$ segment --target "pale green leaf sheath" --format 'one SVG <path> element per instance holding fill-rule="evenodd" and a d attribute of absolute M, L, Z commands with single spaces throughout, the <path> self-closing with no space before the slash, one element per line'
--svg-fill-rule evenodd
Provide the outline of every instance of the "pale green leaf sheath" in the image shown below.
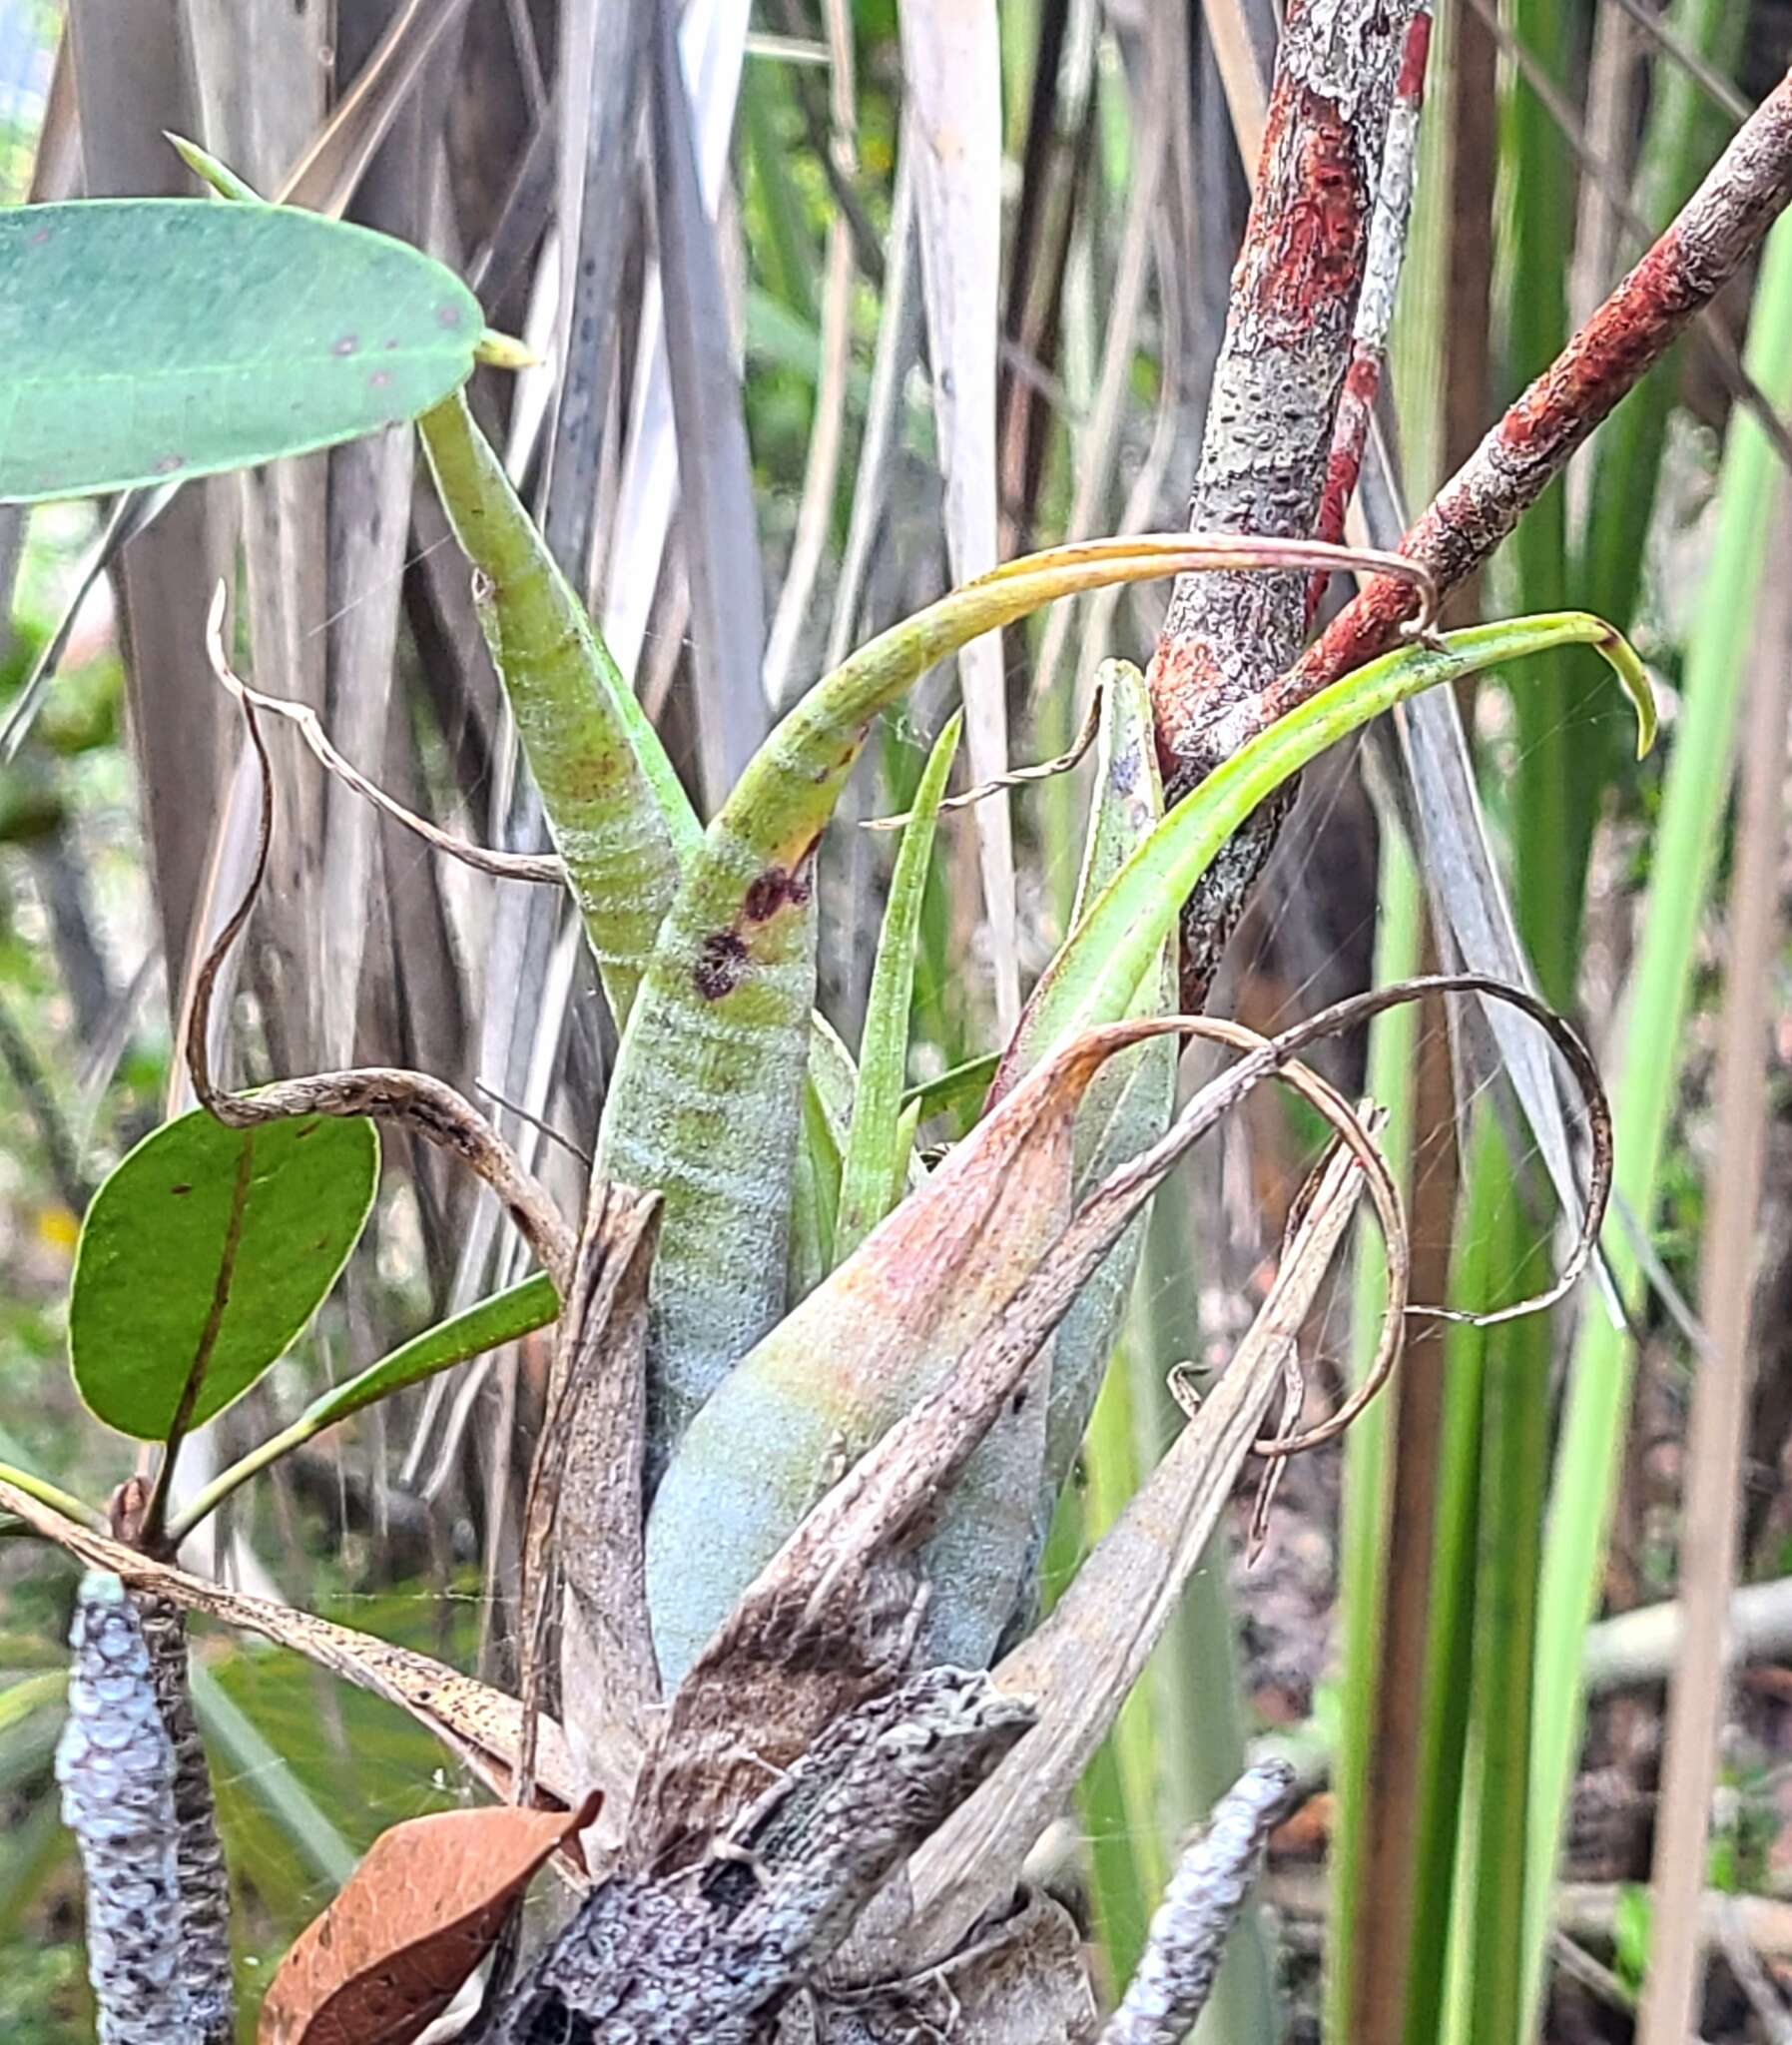
<path fill-rule="evenodd" d="M 1108 661 L 1100 672 L 1104 701 L 1098 744 L 1094 804 L 1070 927 L 1074 931 L 1087 911 L 1162 820 L 1163 804 L 1149 694 L 1143 676 L 1130 662 Z M 1084 1433 L 1126 1305 L 1146 1224 L 1142 1216 L 1120 1241 L 1061 1323 L 1053 1345 L 1041 1514 L 1047 1519 Z M 1176 1059 L 1175 1040 L 1160 1037 L 1112 1060 L 1091 1084 L 1077 1127 L 1075 1189 L 1078 1197 L 1164 1133 L 1173 1107 Z M 996 1087 L 998 1096 L 1059 1037 L 1063 980 L 1053 962 L 1033 991 Z M 1156 977 L 1147 976 L 1123 1011 L 1098 1018 L 1102 1022 L 1170 1013 L 1174 1005 L 1174 980 L 1166 941 Z"/>
<path fill-rule="evenodd" d="M 682 868 L 701 842 L 701 829 L 660 741 L 518 499 L 496 454 L 472 419 L 463 394 L 457 393 L 420 419 L 422 439 L 444 507 L 464 552 L 475 568 L 481 619 L 613 1012 L 620 1024 L 627 1015 Z"/>
<path fill-rule="evenodd" d="M 1148 536 L 1055 549 L 996 569 L 872 641 L 817 686 L 770 736 L 713 823 L 669 913 L 621 1045 L 599 1137 L 599 1172 L 666 1195 L 666 1221 L 653 1276 L 649 1346 L 651 1463 L 656 1468 L 726 1372 L 783 1314 L 801 1105 L 800 1078 L 814 993 L 812 870 L 815 849 L 876 716 L 929 668 L 975 636 L 1014 621 L 1053 598 L 1202 565 L 1214 550 L 1195 541 Z"/>
<path fill-rule="evenodd" d="M 649 1515 L 646 1562 L 656 1653 L 668 1687 L 680 1680 L 737 1600 L 830 1486 L 949 1371 L 966 1346 L 1005 1304 L 1053 1239 L 1067 1211 L 1076 1108 L 1099 1059 L 1091 1056 L 1050 1085 L 1037 1073 L 1019 1087 L 728 1376 L 683 1436 Z M 942 1580 L 936 1553 L 924 1565 L 935 1599 L 953 1610 L 929 1621 L 917 1654 L 925 1661 L 943 1652 L 986 1659 L 1015 1598 L 1035 1494 L 1039 1430 L 1034 1434 L 1033 1483 L 1009 1496 L 1009 1524 L 980 1551 L 950 1553 L 967 1577 Z M 970 1613 L 982 1613 L 981 1639 L 971 1639 Z"/>

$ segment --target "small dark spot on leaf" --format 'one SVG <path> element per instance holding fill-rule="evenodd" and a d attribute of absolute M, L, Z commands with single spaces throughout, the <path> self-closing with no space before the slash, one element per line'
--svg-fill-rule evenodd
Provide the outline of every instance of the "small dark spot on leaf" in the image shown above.
<path fill-rule="evenodd" d="M 307 1139 L 323 1126 L 322 1118 L 314 1118 L 301 1124 L 298 1129 L 294 1141 L 300 1142 Z"/>
<path fill-rule="evenodd" d="M 347 334 L 338 339 L 332 345 L 332 353 L 343 357 L 351 355 L 357 351 L 359 344 L 358 337 L 353 334 Z"/>
<path fill-rule="evenodd" d="M 160 458 L 155 465 L 155 472 L 159 474 L 169 474 L 177 471 L 185 466 L 186 457 L 178 453 L 170 453 Z"/>
<path fill-rule="evenodd" d="M 193 1185 L 189 1182 L 176 1183 L 169 1188 L 172 1195 L 183 1196 L 190 1193 L 193 1189 Z"/>
<path fill-rule="evenodd" d="M 1023 1385 L 1015 1394 L 1011 1402 L 1010 1409 L 1011 1414 L 1017 1415 L 1023 1411 L 1029 1395 L 1028 1388 Z"/>
<path fill-rule="evenodd" d="M 459 329 L 463 323 L 463 314 L 459 307 L 451 304 L 439 307 L 436 312 L 436 321 L 441 328 L 451 331 Z"/>
<path fill-rule="evenodd" d="M 389 386 L 391 379 L 389 370 L 379 369 L 370 373 L 367 379 L 368 387 L 375 389 L 381 389 Z"/>
<path fill-rule="evenodd" d="M 737 932 L 727 930 L 710 934 L 703 942 L 693 972 L 694 985 L 700 997 L 706 1001 L 720 1000 L 739 986 L 748 958 L 747 946 Z"/>

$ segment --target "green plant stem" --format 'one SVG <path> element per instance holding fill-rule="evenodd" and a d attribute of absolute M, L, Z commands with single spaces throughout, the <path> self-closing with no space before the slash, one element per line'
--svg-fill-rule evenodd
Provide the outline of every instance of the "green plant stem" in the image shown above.
<path fill-rule="evenodd" d="M 1646 1224 L 1653 1212 L 1679 1064 L 1699 923 L 1715 871 L 1754 610 L 1765 561 L 1775 457 L 1755 420 L 1739 406 L 1730 421 L 1719 481 L 1715 544 L 1697 625 L 1688 650 L 1682 714 L 1668 771 L 1614 1099 L 1617 1193 Z M 1631 1344 L 1600 1310 L 1589 1308 L 1574 1352 L 1545 1536 L 1536 1678 L 1536 1752 L 1530 1806 L 1530 1875 L 1525 1946 L 1527 2006 L 1538 2007 L 1547 1932 L 1546 1901 L 1583 1718 L 1580 1649 L 1597 1594 L 1631 1382 Z M 1792 398 L 1792 221 L 1782 220 L 1766 243 L 1745 360 L 1772 403 L 1783 409 Z M 1607 1251 L 1622 1296 L 1634 1307 L 1643 1292 L 1636 1259 L 1618 1231 L 1610 1230 Z"/>
<path fill-rule="evenodd" d="M 105 1517 L 95 1509 L 49 1481 L 29 1472 L 0 1462 L 0 1478 L 64 1516 L 95 1532 L 106 1533 L 108 1529 Z"/>

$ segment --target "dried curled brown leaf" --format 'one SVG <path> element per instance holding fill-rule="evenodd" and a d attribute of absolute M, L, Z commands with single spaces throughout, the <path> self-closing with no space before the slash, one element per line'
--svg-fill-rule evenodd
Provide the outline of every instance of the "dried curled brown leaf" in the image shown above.
<path fill-rule="evenodd" d="M 278 1969 L 262 2007 L 258 2045 L 408 2045 L 442 2012 L 492 1947 L 512 1904 L 548 1857 L 595 1818 L 601 1798 L 594 1792 L 576 1812 L 546 1812 L 507 1805 L 436 1813 L 395 1824 L 380 1835 L 332 1903 L 300 1934 Z"/>

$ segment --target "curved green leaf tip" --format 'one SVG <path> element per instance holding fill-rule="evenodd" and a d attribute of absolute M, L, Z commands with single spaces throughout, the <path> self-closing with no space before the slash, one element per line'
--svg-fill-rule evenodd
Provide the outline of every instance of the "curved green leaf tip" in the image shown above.
<path fill-rule="evenodd" d="M 383 235 L 291 208 L 194 199 L 79 202 L 0 210 L 0 501 L 31 502 L 183 480 L 323 448 L 411 419 L 446 396 L 468 377 L 485 328 L 477 301 L 457 277 L 422 252 Z M 227 176 L 209 160 L 201 175 Z"/>
<path fill-rule="evenodd" d="M 1637 722 L 1637 759 L 1643 759 L 1651 750 L 1658 734 L 1658 709 L 1646 668 L 1625 636 L 1614 628 L 1608 628 L 1608 639 L 1599 643 L 1597 649 L 1612 668 L 1621 688 L 1633 707 Z"/>
<path fill-rule="evenodd" d="M 70 1301 L 69 1344 L 76 1385 L 89 1408 L 106 1424 L 142 1440 L 165 1440 L 194 1382 L 186 1422 L 196 1428 L 235 1401 L 289 1348 L 328 1293 L 361 1231 L 378 1183 L 378 1141 L 372 1122 L 357 1118 L 306 1118 L 236 1131 L 198 1109 L 156 1130 L 127 1156 L 99 1189 L 83 1222 Z"/>

